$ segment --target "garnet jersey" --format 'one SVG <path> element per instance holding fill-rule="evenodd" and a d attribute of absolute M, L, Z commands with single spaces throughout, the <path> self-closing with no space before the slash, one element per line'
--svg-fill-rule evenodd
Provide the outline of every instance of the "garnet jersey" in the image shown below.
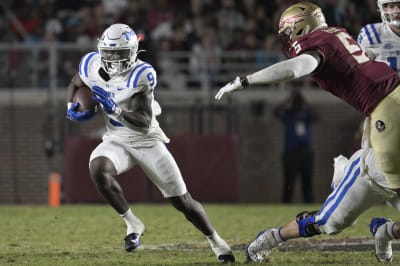
<path fill-rule="evenodd" d="M 400 36 L 399 36 L 391 30 L 388 23 L 376 23 L 372 24 L 368 24 L 362 28 L 358 36 L 357 40 L 361 47 L 363 47 L 368 53 L 372 53 L 375 57 L 375 61 L 381 61 L 386 63 L 400 75 Z"/>
<path fill-rule="evenodd" d="M 129 104 L 132 96 L 140 92 L 147 90 L 153 91 L 157 82 L 156 72 L 152 66 L 144 61 L 138 60 L 133 68 L 125 74 L 114 76 L 108 79 L 108 76 L 101 67 L 101 61 L 100 54 L 96 52 L 86 54 L 82 58 L 79 67 L 79 74 L 81 79 L 87 86 L 91 88 L 96 85 L 102 88 L 111 94 L 111 96 L 115 103 L 123 109 L 129 112 L 130 108 Z M 103 140 L 108 139 L 117 142 L 130 145 L 133 147 L 153 146 L 154 141 L 160 140 L 164 142 L 169 142 L 169 140 L 159 126 L 159 124 L 155 117 L 161 113 L 161 109 L 158 103 L 154 99 L 153 93 L 152 108 L 153 117 L 148 131 L 136 130 L 125 126 L 109 117 L 104 111 L 103 114 L 105 118 L 107 131 L 103 136 Z"/>
<path fill-rule="evenodd" d="M 368 115 L 373 111 L 380 101 L 390 93 L 400 81 L 397 73 L 384 63 L 370 60 L 362 49 L 354 39 L 352 39 L 345 29 L 332 27 L 328 27 L 323 29 L 312 32 L 298 38 L 291 44 L 290 57 L 294 57 L 302 53 L 309 51 L 319 51 L 322 56 L 322 62 L 312 76 L 319 86 L 342 99 L 366 115 Z"/>

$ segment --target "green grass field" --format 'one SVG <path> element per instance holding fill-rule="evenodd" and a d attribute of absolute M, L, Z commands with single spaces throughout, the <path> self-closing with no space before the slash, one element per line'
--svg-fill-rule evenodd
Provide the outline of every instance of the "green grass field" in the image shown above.
<path fill-rule="evenodd" d="M 195 265 L 217 265 L 215 257 L 204 237 L 179 213 L 169 205 L 159 204 L 131 204 L 132 209 L 146 225 L 146 232 L 142 239 L 143 248 L 131 253 L 125 253 L 123 245 L 123 238 L 125 234 L 125 224 L 111 208 L 106 205 L 68 205 L 57 208 L 51 208 L 44 206 L 12 206 L 0 205 L 0 265 Z M 235 205 L 205 204 L 206 210 L 219 233 L 233 248 L 237 261 L 236 265 L 250 264 L 245 261 L 244 247 L 252 240 L 257 232 L 267 227 L 280 225 L 294 218 L 299 211 L 319 209 L 320 205 L 285 205 L 239 204 Z M 314 249 L 309 251 L 291 251 L 275 250 L 272 255 L 272 259 L 267 265 L 380 265 L 375 260 L 372 249 L 365 251 L 319 251 Z M 361 216 L 357 224 L 340 234 L 336 238 L 370 237 L 368 225 L 370 218 L 376 216 L 383 216 L 397 219 L 398 215 L 394 209 L 381 205 L 370 210 Z M 393 265 L 400 265 L 400 257 L 395 251 Z M 335 238 L 332 236 L 318 236 L 317 239 Z"/>

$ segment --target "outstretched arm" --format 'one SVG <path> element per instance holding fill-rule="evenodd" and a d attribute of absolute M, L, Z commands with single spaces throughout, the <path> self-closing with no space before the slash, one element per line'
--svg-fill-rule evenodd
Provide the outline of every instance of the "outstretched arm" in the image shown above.
<path fill-rule="evenodd" d="M 282 61 L 247 76 L 246 77 L 248 80 L 249 85 L 258 84 L 267 84 L 293 80 L 299 78 L 303 77 L 312 73 L 318 66 L 320 57 L 315 53 L 305 53 L 293 58 Z"/>
<path fill-rule="evenodd" d="M 236 90 L 240 89 L 249 85 L 260 84 L 269 84 L 293 80 L 310 74 L 317 69 L 321 61 L 321 55 L 317 51 L 312 51 L 300 55 L 291 59 L 286 60 L 279 62 L 261 70 L 243 77 L 236 77 L 236 79 L 223 87 L 219 90 L 214 99 L 220 100 L 225 93 L 229 93 Z"/>

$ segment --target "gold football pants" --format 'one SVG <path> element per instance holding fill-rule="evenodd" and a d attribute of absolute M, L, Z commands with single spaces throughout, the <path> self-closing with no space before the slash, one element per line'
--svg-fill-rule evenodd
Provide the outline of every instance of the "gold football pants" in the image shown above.
<path fill-rule="evenodd" d="M 378 164 L 385 175 L 387 181 L 392 189 L 400 189 L 400 86 L 398 86 L 386 97 L 382 100 L 371 114 L 369 129 L 370 129 L 370 142 Z"/>

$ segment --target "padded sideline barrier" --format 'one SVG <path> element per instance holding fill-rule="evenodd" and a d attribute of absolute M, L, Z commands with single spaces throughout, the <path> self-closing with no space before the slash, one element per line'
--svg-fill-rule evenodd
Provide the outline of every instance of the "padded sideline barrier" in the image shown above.
<path fill-rule="evenodd" d="M 238 180 L 238 141 L 236 137 L 228 136 L 177 136 L 171 138 L 171 142 L 166 145 L 175 158 L 184 178 L 189 191 L 196 200 L 207 202 L 235 202 L 239 201 Z M 70 136 L 65 139 L 64 146 L 65 160 L 63 182 L 63 202 L 68 203 L 101 203 L 105 202 L 99 194 L 90 178 L 88 164 L 90 153 L 100 141 L 80 136 Z M 120 183 L 128 202 L 164 202 L 163 197 L 156 187 L 147 178 L 138 166 L 118 177 Z"/>

